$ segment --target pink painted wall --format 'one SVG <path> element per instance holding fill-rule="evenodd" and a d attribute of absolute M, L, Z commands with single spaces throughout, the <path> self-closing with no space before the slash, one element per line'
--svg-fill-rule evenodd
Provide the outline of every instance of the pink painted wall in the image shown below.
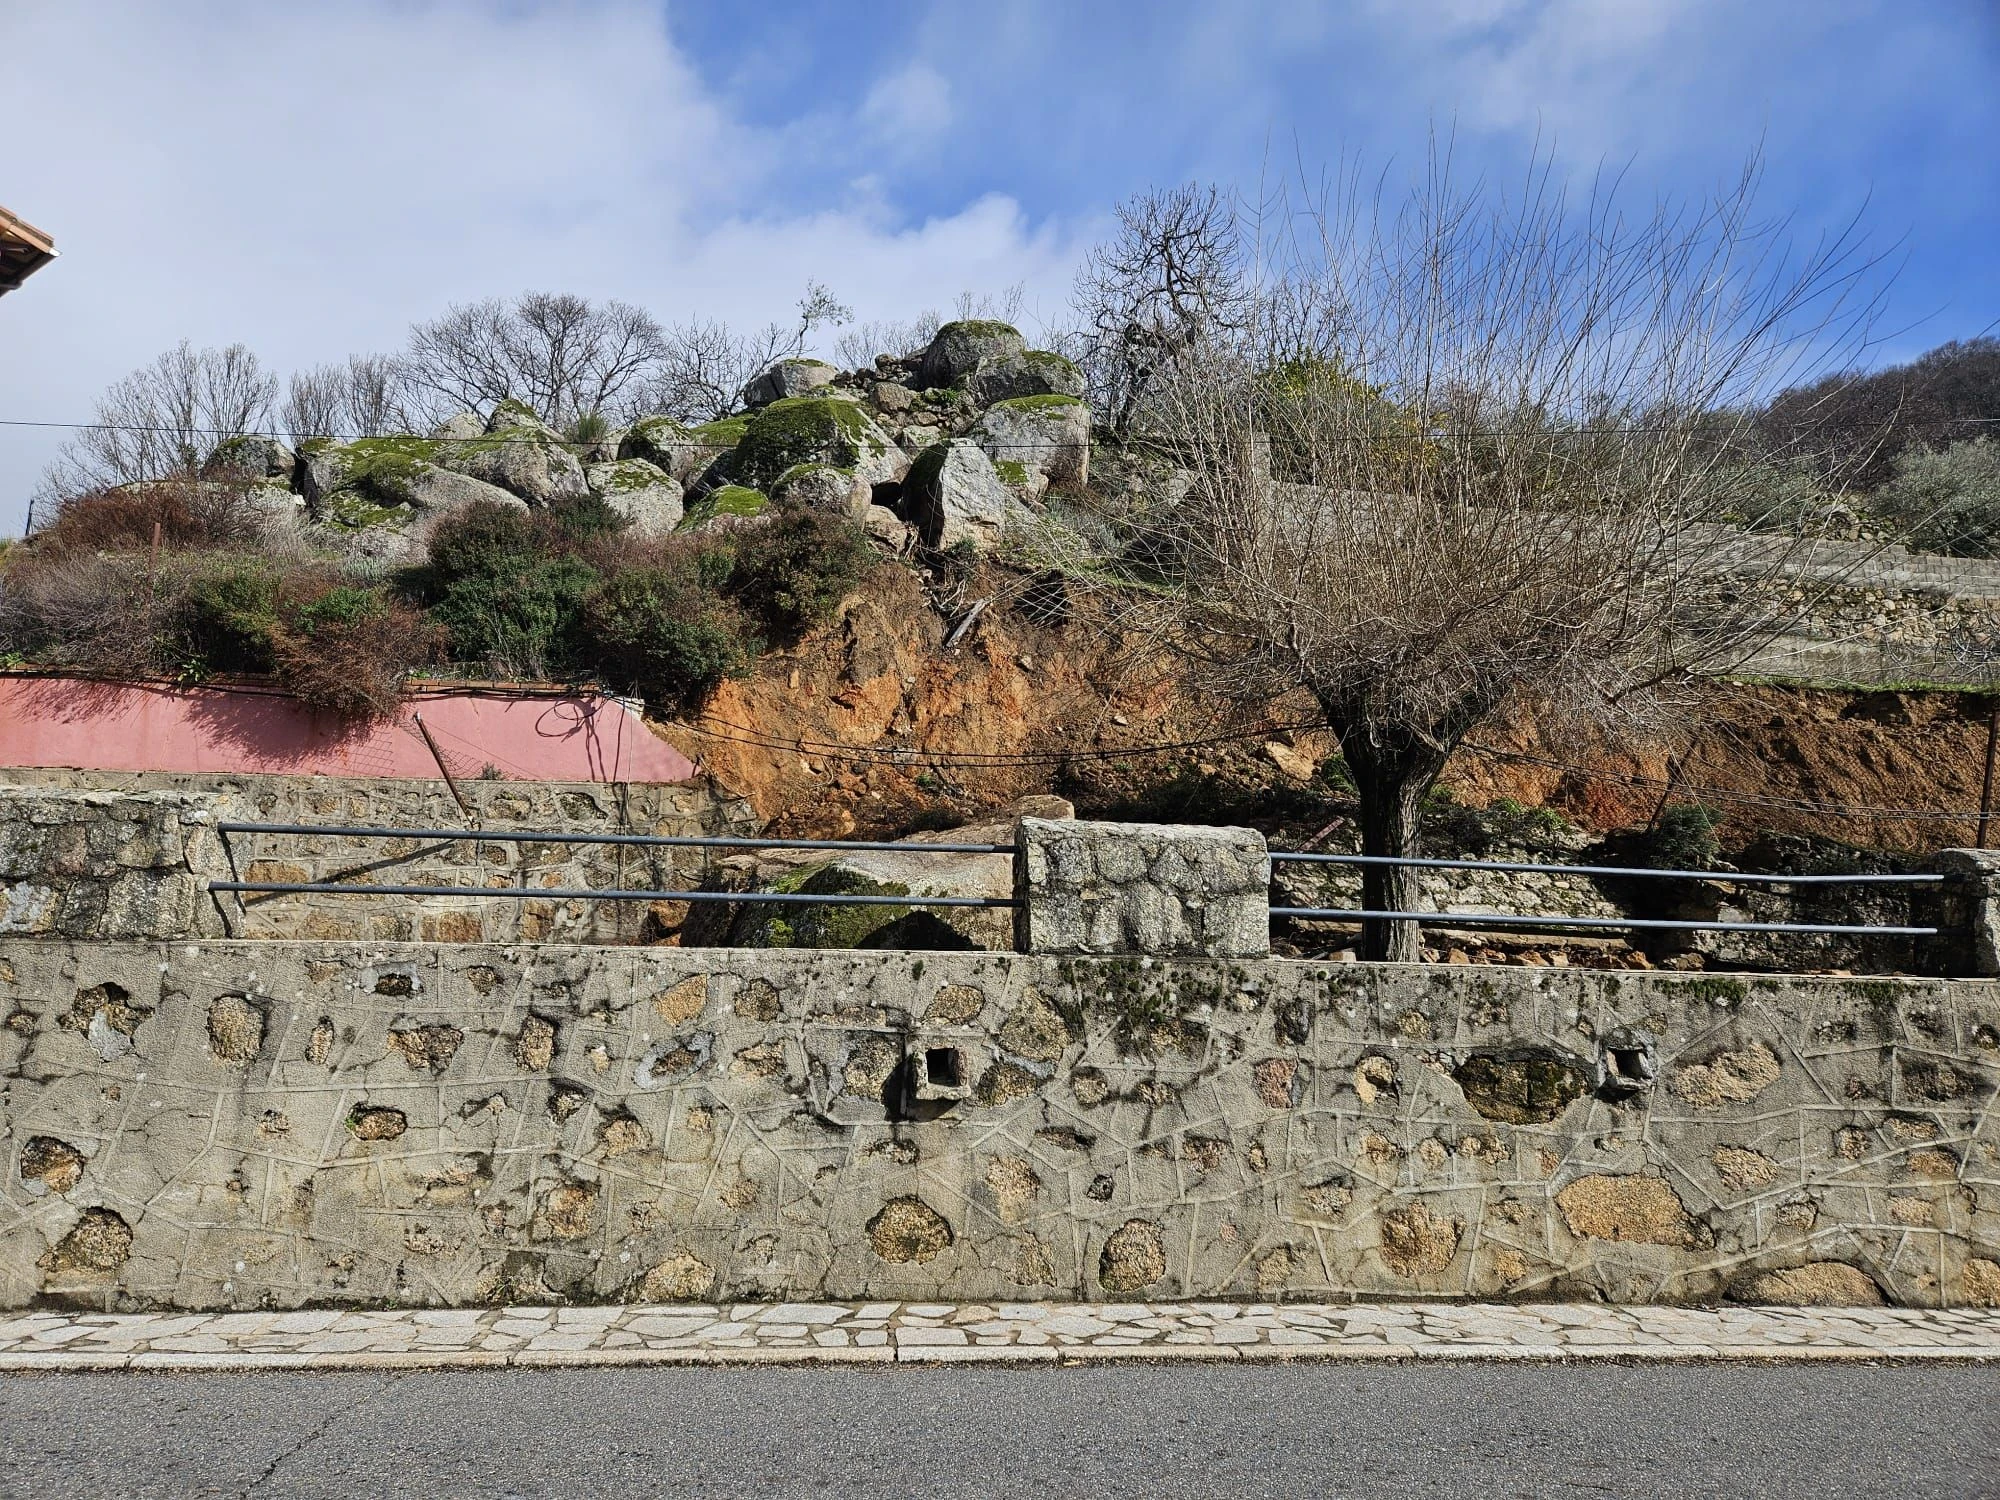
<path fill-rule="evenodd" d="M 696 775 L 695 764 L 649 731 L 638 716 L 617 698 L 433 689 L 413 695 L 393 720 L 353 729 L 304 709 L 289 697 L 243 689 L 188 688 L 27 676 L 0 676 L 0 765 L 98 770 L 198 772 L 438 779 L 437 768 L 411 716 L 420 711 L 455 777 L 475 778 L 490 764 L 510 780 L 680 782 Z"/>

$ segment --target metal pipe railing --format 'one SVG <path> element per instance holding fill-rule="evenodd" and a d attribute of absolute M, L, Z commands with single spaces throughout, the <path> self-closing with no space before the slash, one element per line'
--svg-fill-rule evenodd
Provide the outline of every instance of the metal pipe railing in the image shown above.
<path fill-rule="evenodd" d="M 798 893 L 560 888 L 393 885 L 323 882 L 262 882 L 216 881 L 209 884 L 210 891 L 249 893 L 318 893 L 352 895 L 482 897 L 510 899 L 585 899 L 643 901 L 725 902 L 749 905 L 770 904 L 1013 908 L 1020 903 L 1014 898 L 897 896 L 853 894 L 831 895 Z"/>
<path fill-rule="evenodd" d="M 1699 871 L 1627 867 L 1361 855 L 1355 854 L 1270 851 L 1272 862 L 1313 863 L 1366 866 L 1396 866 L 1441 869 L 1485 870 L 1503 873 L 1540 873 L 1641 878 L 1680 878 L 1735 883 L 1780 884 L 1940 884 L 1946 877 L 1933 873 L 1902 874 L 1882 873 L 1794 875 L 1714 871 Z"/>
<path fill-rule="evenodd" d="M 1698 931 L 1792 932 L 1798 933 L 1933 936 L 1940 930 L 1933 927 L 1735 922 L 1599 917 L 1528 916 L 1472 913 L 1388 911 L 1294 907 L 1272 907 L 1271 917 L 1352 922 L 1372 920 L 1411 920 L 1427 926 L 1478 926 L 1664 929 Z"/>
<path fill-rule="evenodd" d="M 263 833 L 333 837 L 407 839 L 422 841 L 495 841 L 625 845 L 698 848 L 791 849 L 917 853 L 1013 853 L 1014 844 L 961 844 L 650 835 L 504 830 L 403 829 L 379 827 L 223 822 L 215 825 L 218 834 Z"/>

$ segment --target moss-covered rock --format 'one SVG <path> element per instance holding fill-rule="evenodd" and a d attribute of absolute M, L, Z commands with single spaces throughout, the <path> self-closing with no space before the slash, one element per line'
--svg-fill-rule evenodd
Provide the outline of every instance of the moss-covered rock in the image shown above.
<path fill-rule="evenodd" d="M 1004 400 L 1053 396 L 1075 399 L 1082 397 L 1087 387 L 1083 372 L 1071 360 L 1050 351 L 1028 350 L 1018 355 L 983 362 L 965 379 L 966 389 L 980 405 L 991 405 Z"/>
<path fill-rule="evenodd" d="M 882 930 L 912 915 L 913 908 L 901 904 L 813 905 L 789 904 L 758 906 L 748 905 L 736 925 L 735 946 L 771 948 L 858 948 Z M 831 862 L 801 869 L 770 883 L 769 890 L 779 894 L 906 896 L 911 892 L 906 884 L 877 881 Z"/>
<path fill-rule="evenodd" d="M 871 487 L 860 481 L 852 470 L 829 465 L 808 463 L 789 468 L 773 485 L 772 496 L 778 503 L 825 511 L 856 519 L 863 518 L 871 503 Z"/>
<path fill-rule="evenodd" d="M 722 517 L 747 518 L 763 515 L 770 507 L 770 498 L 761 491 L 743 485 L 719 485 L 687 503 L 678 530 L 693 530 Z"/>
<path fill-rule="evenodd" d="M 995 463 L 1021 472 L 1024 480 L 1008 482 L 1034 496 L 1053 483 L 1080 488 L 1088 479 L 1091 428 L 1089 406 L 1074 397 L 1058 394 L 1042 394 L 1004 399 L 983 412 L 968 434 Z"/>
<path fill-rule="evenodd" d="M 295 452 L 276 438 L 260 434 L 242 434 L 224 439 L 201 466 L 200 477 L 205 480 L 250 481 L 274 480 L 286 484 L 291 483 L 298 460 Z"/>
<path fill-rule="evenodd" d="M 751 379 L 744 387 L 740 398 L 743 406 L 759 408 L 785 398 L 802 396 L 831 383 L 839 373 L 835 367 L 817 359 L 796 358 L 781 360 Z"/>
<path fill-rule="evenodd" d="M 502 402 L 483 436 L 437 443 L 436 461 L 442 466 L 502 489 L 532 505 L 548 505 L 581 499 L 589 492 L 581 462 L 554 432 L 518 402 Z"/>
<path fill-rule="evenodd" d="M 304 448 L 298 476 L 300 491 L 317 516 L 324 507 L 327 497 L 338 491 L 356 490 L 379 505 L 411 504 L 411 488 L 420 477 L 434 468 L 441 444 L 434 440 L 410 436 L 359 439 L 345 444 L 311 444 Z"/>
<path fill-rule="evenodd" d="M 741 484 L 767 489 L 795 465 L 814 464 L 849 470 L 869 484 L 900 479 L 909 463 L 895 443 L 856 402 L 832 397 L 794 397 L 775 401 L 751 418 L 743 436 L 728 459 L 729 476 Z"/>
<path fill-rule="evenodd" d="M 589 465 L 584 473 L 591 490 L 629 520 L 633 532 L 639 535 L 661 535 L 676 529 L 684 514 L 684 496 L 681 484 L 655 464 L 642 459 L 625 459 Z"/>
<path fill-rule="evenodd" d="M 958 387 L 984 363 L 1004 361 L 1026 353 L 1025 338 L 1009 324 L 992 320 L 958 320 L 939 327 L 919 364 L 921 384 L 930 388 Z"/>
<path fill-rule="evenodd" d="M 514 432 L 525 432 L 544 441 L 559 442 L 562 436 L 538 414 L 533 407 L 524 401 L 510 397 L 498 402 L 488 416 L 485 430 L 490 434 Z"/>
<path fill-rule="evenodd" d="M 691 427 L 665 415 L 641 418 L 624 431 L 615 451 L 619 459 L 640 459 L 656 465 L 685 486 L 740 442 L 750 423 L 745 414 Z"/>
<path fill-rule="evenodd" d="M 1011 527 L 1025 526 L 1033 517 L 1010 491 L 980 446 L 968 440 L 955 439 L 926 448 L 915 460 L 902 485 L 900 511 L 927 546 L 942 549 L 968 543 L 983 550 L 993 547 Z"/>

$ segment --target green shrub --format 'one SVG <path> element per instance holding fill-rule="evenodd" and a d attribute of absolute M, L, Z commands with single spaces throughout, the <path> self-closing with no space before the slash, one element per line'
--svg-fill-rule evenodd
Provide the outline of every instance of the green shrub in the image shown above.
<path fill-rule="evenodd" d="M 584 606 L 583 623 L 593 662 L 614 687 L 635 692 L 662 707 L 694 707 L 725 678 L 746 675 L 763 647 L 752 621 L 722 591 L 732 560 L 725 549 L 670 550 L 615 575 L 590 594 Z"/>
<path fill-rule="evenodd" d="M 1655 869 L 1702 870 L 1712 868 L 1721 851 L 1717 832 L 1719 817 L 1713 810 L 1699 804 L 1673 803 L 1663 808 L 1651 829 L 1640 837 L 1636 853 L 1641 863 Z"/>
<path fill-rule="evenodd" d="M 846 519 L 810 509 L 783 507 L 766 526 L 741 532 L 734 540 L 734 563 L 729 582 L 730 593 L 764 624 L 773 638 L 788 643 L 827 619 L 872 566 L 874 555 L 864 532 Z"/>
<path fill-rule="evenodd" d="M 426 605 L 430 619 L 443 629 L 455 660 L 484 662 L 503 672 L 536 677 L 570 669 L 581 656 L 579 637 L 585 599 L 600 580 L 598 569 L 562 548 L 576 537 L 565 528 L 574 525 L 587 536 L 614 533 L 588 505 L 576 504 L 539 518 L 511 507 L 481 502 L 440 523 L 431 540 L 428 565 L 409 580 L 417 597 Z"/>
<path fill-rule="evenodd" d="M 280 574 L 264 559 L 218 558 L 212 568 L 195 573 L 188 582 L 185 604 L 186 651 L 181 664 L 198 660 L 206 671 L 264 673 L 274 670 L 273 638 L 279 625 Z"/>
<path fill-rule="evenodd" d="M 1894 476 L 1869 499 L 1869 510 L 1891 523 L 1918 549 L 1969 557 L 2000 557 L 2000 443 L 1986 437 L 1935 448 L 1921 444 L 1903 451 L 1896 459 Z"/>

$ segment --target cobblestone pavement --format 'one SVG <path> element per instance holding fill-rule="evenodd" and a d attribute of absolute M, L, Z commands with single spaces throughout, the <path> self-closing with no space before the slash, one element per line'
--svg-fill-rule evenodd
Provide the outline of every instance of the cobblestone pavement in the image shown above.
<path fill-rule="evenodd" d="M 1061 1362 L 1180 1358 L 1223 1360 L 1298 1358 L 1471 1360 L 1612 1359 L 1895 1359 L 2000 1361 L 2000 1313 L 1872 1308 L 1694 1308 L 1440 1303 L 1384 1304 L 842 1304 L 786 1303 L 133 1315 L 39 1312 L 0 1316 L 0 1371 L 78 1369 L 414 1368 L 464 1366 L 596 1366 L 673 1363 Z"/>

